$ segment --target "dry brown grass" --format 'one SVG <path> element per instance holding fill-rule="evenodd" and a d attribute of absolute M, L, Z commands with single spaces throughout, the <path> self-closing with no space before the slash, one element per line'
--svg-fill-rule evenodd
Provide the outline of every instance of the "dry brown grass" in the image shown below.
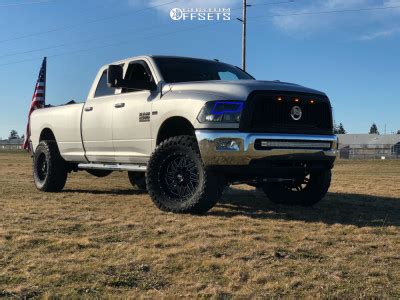
<path fill-rule="evenodd" d="M 293 208 L 273 205 L 261 194 L 245 186 L 229 190 L 218 205 L 205 216 L 176 215 L 162 212 L 155 208 L 147 195 L 138 193 L 131 188 L 125 173 L 116 173 L 100 180 L 84 173 L 72 174 L 63 193 L 47 194 L 36 191 L 31 180 L 31 162 L 26 154 L 0 153 L 0 296 L 17 297 L 53 296 L 86 297 L 118 296 L 123 297 L 146 296 L 150 297 L 171 296 L 213 296 L 217 298 L 266 296 L 315 297 L 400 297 L 400 161 L 341 162 L 335 167 L 333 185 L 328 196 L 313 209 Z"/>

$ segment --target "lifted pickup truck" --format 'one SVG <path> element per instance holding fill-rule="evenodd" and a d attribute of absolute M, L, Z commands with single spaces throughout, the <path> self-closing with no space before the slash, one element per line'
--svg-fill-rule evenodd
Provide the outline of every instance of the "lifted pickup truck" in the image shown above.
<path fill-rule="evenodd" d="M 90 90 L 86 103 L 65 105 L 36 110 L 31 117 L 31 141 L 33 152 L 33 169 L 34 181 L 39 191 L 56 192 L 63 190 L 69 172 L 83 170 L 100 177 L 108 175 L 113 171 L 128 171 L 131 183 L 147 190 L 156 206 L 163 210 L 181 213 L 204 213 L 215 205 L 227 185 L 245 183 L 261 188 L 272 202 L 284 204 L 310 206 L 322 199 L 330 186 L 332 168 L 336 157 L 337 139 L 333 132 L 332 111 L 330 101 L 324 93 L 294 84 L 275 81 L 259 81 L 237 67 L 216 61 L 191 58 L 164 56 L 140 56 L 103 66 L 99 71 Z"/>

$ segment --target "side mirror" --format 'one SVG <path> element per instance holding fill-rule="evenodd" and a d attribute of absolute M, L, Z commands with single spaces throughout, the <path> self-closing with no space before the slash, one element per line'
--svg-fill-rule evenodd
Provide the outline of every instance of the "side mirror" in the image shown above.
<path fill-rule="evenodd" d="M 122 87 L 121 85 L 123 81 L 123 67 L 119 65 L 109 65 L 107 75 L 107 83 L 109 87 L 116 88 Z"/>

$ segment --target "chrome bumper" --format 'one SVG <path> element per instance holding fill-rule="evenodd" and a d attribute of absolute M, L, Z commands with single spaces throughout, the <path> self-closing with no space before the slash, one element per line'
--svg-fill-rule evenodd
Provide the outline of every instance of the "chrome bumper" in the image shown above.
<path fill-rule="evenodd" d="M 228 166 L 239 166 L 248 165 L 252 160 L 268 158 L 273 159 L 295 159 L 305 157 L 311 160 L 335 158 L 337 151 L 337 137 L 334 135 L 315 135 L 293 134 L 270 134 L 244 133 L 236 131 L 218 130 L 196 130 L 195 132 L 203 161 L 205 165 L 209 166 L 213 165 Z M 278 145 L 277 148 L 269 147 L 269 150 L 257 150 L 255 146 L 256 140 L 262 140 L 271 141 L 270 145 Z M 325 142 L 330 144 L 330 149 L 319 149 L 315 147 L 314 142 L 320 143 Z M 312 149 L 305 149 L 301 148 L 301 142 L 308 146 L 313 145 Z M 223 147 L 228 144 L 233 145 L 230 150 Z M 290 148 L 291 142 L 297 143 L 294 148 Z M 285 147 L 279 148 L 279 141 Z"/>

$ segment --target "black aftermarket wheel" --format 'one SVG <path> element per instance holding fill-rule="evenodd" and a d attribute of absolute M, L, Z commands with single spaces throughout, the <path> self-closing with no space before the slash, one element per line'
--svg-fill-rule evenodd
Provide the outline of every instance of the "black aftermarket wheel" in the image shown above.
<path fill-rule="evenodd" d="M 33 160 L 33 175 L 35 184 L 38 189 L 42 191 L 49 192 L 56 192 L 60 191 L 64 188 L 67 178 L 67 170 L 66 163 L 61 156 L 58 149 L 56 142 L 52 141 L 42 141 L 36 148 Z"/>
<path fill-rule="evenodd" d="M 285 182 L 276 182 L 266 183 L 263 187 L 264 192 L 271 201 L 275 203 L 288 205 L 311 206 L 320 201 L 326 194 L 329 188 L 331 180 L 331 169 L 318 172 L 306 173 L 293 179 L 293 181 Z"/>
<path fill-rule="evenodd" d="M 164 174 L 164 175 L 160 182 L 163 189 L 171 199 L 173 198 L 179 201 L 188 197 L 192 196 L 195 192 L 199 184 L 200 176 L 199 167 L 194 159 L 189 155 L 177 152 L 177 153 L 170 153 L 162 163 L 160 170 L 160 174 Z"/>
<path fill-rule="evenodd" d="M 162 210 L 180 213 L 204 213 L 214 206 L 220 197 L 222 192 L 222 185 L 213 173 L 206 170 L 202 162 L 195 137 L 188 136 L 178 136 L 166 140 L 157 147 L 149 162 L 147 172 L 147 187 L 150 195 L 154 203 Z"/>

